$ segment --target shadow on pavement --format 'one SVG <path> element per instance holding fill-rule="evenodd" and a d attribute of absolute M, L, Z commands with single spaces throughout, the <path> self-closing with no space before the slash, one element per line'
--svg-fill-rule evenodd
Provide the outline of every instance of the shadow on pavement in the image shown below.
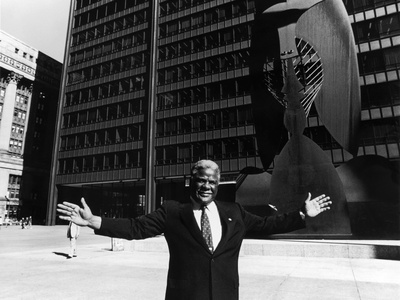
<path fill-rule="evenodd" d="M 66 253 L 58 252 L 53 252 L 53 254 L 55 254 L 59 256 L 62 256 L 68 259 L 69 257 L 70 256 Z"/>

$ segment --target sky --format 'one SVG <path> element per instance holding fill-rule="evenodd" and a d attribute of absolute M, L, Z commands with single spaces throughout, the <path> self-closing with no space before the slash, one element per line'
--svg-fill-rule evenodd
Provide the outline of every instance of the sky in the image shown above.
<path fill-rule="evenodd" d="M 70 4 L 70 0 L 0 0 L 0 29 L 30 46 L 59 61 L 63 62 Z"/>

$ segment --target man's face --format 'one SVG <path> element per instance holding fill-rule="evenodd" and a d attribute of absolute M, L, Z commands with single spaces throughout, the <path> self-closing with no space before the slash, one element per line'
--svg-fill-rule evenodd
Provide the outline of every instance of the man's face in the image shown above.
<path fill-rule="evenodd" d="M 210 169 L 200 169 L 197 174 L 193 176 L 191 186 L 191 195 L 192 199 L 201 205 L 207 205 L 212 202 L 215 198 L 217 194 L 218 190 L 218 178 L 214 170 Z"/>

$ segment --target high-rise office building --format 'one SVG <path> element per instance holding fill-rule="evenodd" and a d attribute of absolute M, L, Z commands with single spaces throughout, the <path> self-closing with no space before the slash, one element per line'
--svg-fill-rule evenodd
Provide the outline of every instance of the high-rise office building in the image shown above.
<path fill-rule="evenodd" d="M 59 91 L 62 64 L 32 47 L 0 30 L 0 169 L 0 215 L 3 221 L 7 218 L 11 219 L 32 216 L 33 222 L 43 224 L 46 218 L 46 211 L 48 196 L 49 177 L 53 147 L 55 116 L 58 105 Z"/>
<path fill-rule="evenodd" d="M 154 210 L 164 200 L 181 198 L 186 193 L 192 163 L 202 158 L 213 159 L 220 165 L 222 184 L 234 182 L 240 171 L 246 166 L 263 167 L 259 158 L 252 116 L 248 62 L 252 27 L 255 11 L 255 0 L 222 1 L 185 0 L 152 1 L 138 0 L 78 0 L 72 1 L 63 78 L 62 105 L 59 109 L 55 157 L 53 163 L 53 180 L 48 212 L 48 224 L 55 224 L 55 204 L 62 200 L 76 201 L 85 196 L 96 213 L 111 216 L 134 216 Z M 399 4 L 395 1 L 353 1 L 345 1 L 358 43 L 363 108 L 362 137 L 358 154 L 378 154 L 392 160 L 399 159 L 399 140 L 397 118 L 399 111 L 399 68 L 398 64 L 399 32 Z M 334 164 L 340 164 L 352 158 L 331 137 L 319 121 L 318 116 L 311 110 L 306 133 L 323 148 Z M 221 197 L 229 196 L 232 191 L 228 184 L 221 186 Z"/>
<path fill-rule="evenodd" d="M 359 155 L 376 154 L 395 161 L 399 161 L 399 144 L 400 86 L 399 75 L 400 63 L 400 2 L 395 0 L 389 1 L 376 0 L 372 1 L 348 0 L 347 6 L 357 46 L 361 89 L 362 119 Z"/>

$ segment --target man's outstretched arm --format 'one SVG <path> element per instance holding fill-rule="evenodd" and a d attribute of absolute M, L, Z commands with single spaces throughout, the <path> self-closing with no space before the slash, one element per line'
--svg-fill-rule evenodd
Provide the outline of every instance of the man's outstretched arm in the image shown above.
<path fill-rule="evenodd" d="M 301 209 L 286 213 L 262 217 L 246 212 L 242 207 L 241 209 L 243 213 L 243 219 L 246 225 L 246 229 L 250 232 L 260 233 L 263 236 L 273 234 L 290 232 L 295 230 L 305 228 L 305 217 L 315 217 L 321 213 L 329 209 L 331 204 L 330 197 L 323 194 L 311 199 L 311 194 L 309 193 L 307 198 L 301 208 Z"/>

